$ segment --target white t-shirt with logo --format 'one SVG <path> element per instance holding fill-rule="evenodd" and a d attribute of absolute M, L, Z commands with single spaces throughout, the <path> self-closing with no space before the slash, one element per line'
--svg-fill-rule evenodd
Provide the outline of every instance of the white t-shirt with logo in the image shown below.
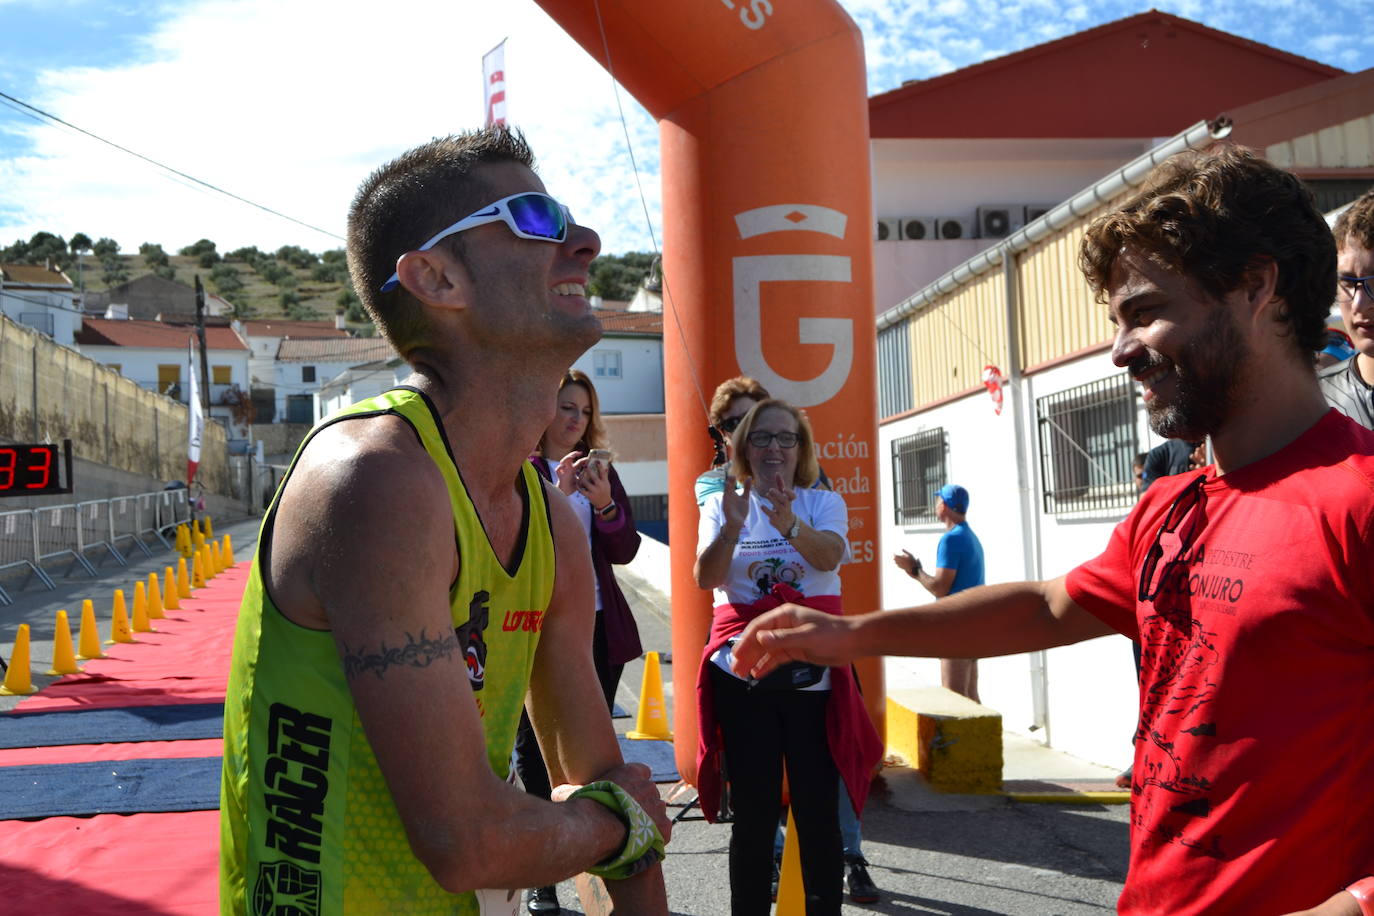
<path fill-rule="evenodd" d="M 713 604 L 752 604 L 769 594 L 774 583 L 784 583 L 806 596 L 841 595 L 839 565 L 833 570 L 819 570 L 806 561 L 796 547 L 775 529 L 762 507 L 770 504 L 756 493 L 751 493 L 749 511 L 741 530 L 725 582 L 713 591 Z M 851 559 L 847 535 L 847 507 L 839 495 L 829 490 L 799 489 L 792 506 L 795 517 L 813 529 L 837 533 L 846 544 L 840 566 Z M 701 506 L 698 541 L 698 554 L 715 540 L 725 521 L 722 509 L 722 493 L 713 493 Z M 712 661 L 728 673 L 734 674 L 730 667 L 730 648 L 727 644 L 718 651 Z M 828 671 L 822 681 L 809 689 L 822 690 L 830 688 Z"/>
<path fill-rule="evenodd" d="M 781 581 L 807 596 L 841 594 L 839 567 L 826 571 L 816 569 L 807 562 L 793 544 L 774 528 L 763 508 L 768 502 L 756 493 L 751 493 L 749 511 L 742 528 L 725 583 L 713 591 L 713 604 L 752 604 L 771 592 L 772 585 Z M 841 563 L 849 561 L 847 510 L 843 499 L 831 490 L 799 489 L 792 507 L 797 519 L 814 529 L 835 532 L 845 543 L 845 553 Z M 698 553 L 715 540 L 725 521 L 722 509 L 722 493 L 708 496 L 701 508 L 698 541 Z"/>

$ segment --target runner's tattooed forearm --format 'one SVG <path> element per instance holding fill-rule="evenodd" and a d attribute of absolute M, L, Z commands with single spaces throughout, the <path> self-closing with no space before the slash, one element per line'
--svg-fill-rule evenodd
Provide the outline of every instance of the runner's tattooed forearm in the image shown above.
<path fill-rule="evenodd" d="M 383 642 L 379 651 L 371 651 L 366 648 L 356 650 L 344 643 L 343 665 L 346 679 L 353 680 L 369 671 L 381 679 L 389 669 L 399 666 L 423 668 L 437 660 L 449 658 L 460 651 L 459 641 L 455 633 L 450 632 L 438 638 L 430 638 L 423 629 L 418 636 L 406 633 L 407 644 L 395 648 L 389 647 Z"/>

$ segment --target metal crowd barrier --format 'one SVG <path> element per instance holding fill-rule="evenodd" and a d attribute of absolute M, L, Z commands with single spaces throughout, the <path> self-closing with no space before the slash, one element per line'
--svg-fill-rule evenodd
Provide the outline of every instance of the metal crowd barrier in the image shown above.
<path fill-rule="evenodd" d="M 128 565 L 128 557 L 137 549 L 152 557 L 147 541 L 156 540 L 169 550 L 173 546 L 165 535 L 178 524 L 191 521 L 190 506 L 185 488 L 0 513 L 0 572 L 21 567 L 51 591 L 57 586 L 42 566 L 46 562 L 68 558 L 67 576 L 78 567 L 93 578 L 98 574 L 88 555 L 90 551 L 98 551 L 98 563 L 108 556 L 124 567 Z M 14 599 L 0 586 L 0 604 L 11 605 Z"/>

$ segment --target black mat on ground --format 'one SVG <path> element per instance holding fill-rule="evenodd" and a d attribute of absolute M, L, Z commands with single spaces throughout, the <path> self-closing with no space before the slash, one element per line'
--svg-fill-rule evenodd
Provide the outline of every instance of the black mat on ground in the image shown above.
<path fill-rule="evenodd" d="M 208 703 L 105 708 L 87 710 L 0 714 L 0 749 L 69 745 L 214 738 L 222 736 L 223 703 Z"/>
<path fill-rule="evenodd" d="M 627 762 L 640 762 L 650 767 L 653 781 L 661 783 L 676 782 L 680 779 L 676 766 L 673 743 L 667 741 L 655 740 L 631 740 L 622 735 L 618 736 L 623 758 Z"/>
<path fill-rule="evenodd" d="M 0 820 L 65 816 L 85 816 L 107 813 L 127 814 L 160 812 L 211 810 L 219 808 L 221 757 L 115 761 L 17 766 L 0 768 Z"/>

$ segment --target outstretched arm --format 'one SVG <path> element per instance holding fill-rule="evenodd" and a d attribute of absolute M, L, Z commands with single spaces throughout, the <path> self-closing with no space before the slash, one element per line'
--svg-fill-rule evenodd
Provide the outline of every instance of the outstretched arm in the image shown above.
<path fill-rule="evenodd" d="M 1024 582 L 973 588 L 922 607 L 838 617 L 789 604 L 751 621 L 734 648 L 735 671 L 743 676 L 761 677 L 785 662 L 797 660 L 832 666 L 846 664 L 857 658 L 886 655 L 951 658 L 992 657 L 1064 645 L 1115 632 L 1072 601 L 1061 578 L 1042 582 Z"/>

